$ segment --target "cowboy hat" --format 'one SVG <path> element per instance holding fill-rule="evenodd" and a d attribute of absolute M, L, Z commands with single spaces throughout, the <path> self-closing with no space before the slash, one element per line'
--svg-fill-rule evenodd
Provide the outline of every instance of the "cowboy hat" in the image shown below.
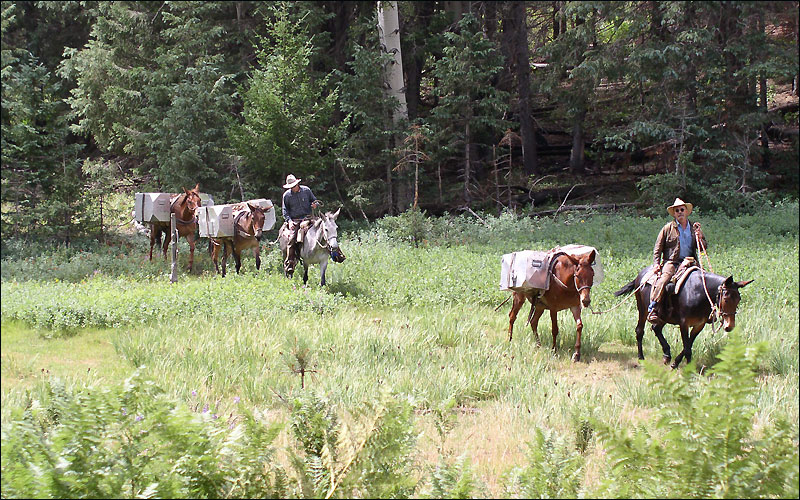
<path fill-rule="evenodd" d="M 301 179 L 297 179 L 294 175 L 290 174 L 288 175 L 287 175 L 285 184 L 283 186 L 284 189 L 291 189 L 301 181 Z"/>
<path fill-rule="evenodd" d="M 676 198 L 673 204 L 667 208 L 668 213 L 673 217 L 675 217 L 674 208 L 681 206 L 686 206 L 686 214 L 687 218 L 692 212 L 694 206 L 690 203 L 686 203 L 682 200 L 680 198 Z"/>

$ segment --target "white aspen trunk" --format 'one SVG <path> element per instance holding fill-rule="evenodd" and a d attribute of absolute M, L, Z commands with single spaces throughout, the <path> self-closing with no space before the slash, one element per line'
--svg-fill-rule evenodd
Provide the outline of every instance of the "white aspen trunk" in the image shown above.
<path fill-rule="evenodd" d="M 393 119 L 395 123 L 402 119 L 408 119 L 408 114 L 405 93 L 405 87 L 403 75 L 400 39 L 399 20 L 396 1 L 378 1 L 378 26 L 381 45 L 386 52 L 394 55 L 394 60 L 384 70 L 388 88 L 386 92 L 400 103 L 393 115 Z"/>

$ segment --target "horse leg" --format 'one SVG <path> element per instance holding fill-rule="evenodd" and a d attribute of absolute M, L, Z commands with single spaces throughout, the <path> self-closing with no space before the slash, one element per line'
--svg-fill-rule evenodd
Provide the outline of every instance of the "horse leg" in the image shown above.
<path fill-rule="evenodd" d="M 320 265 L 321 278 L 321 286 L 325 286 L 326 284 L 326 270 L 328 262 L 326 257 L 319 265 Z"/>
<path fill-rule="evenodd" d="M 637 345 L 638 355 L 638 360 L 644 360 L 643 347 L 644 328 L 646 321 L 647 312 L 646 311 L 646 306 L 643 302 L 641 293 L 637 293 L 636 296 L 637 302 L 638 318 L 637 325 L 635 329 Z"/>
<path fill-rule="evenodd" d="M 552 309 L 550 311 L 552 340 L 553 338 L 552 348 L 555 353 L 557 349 L 557 337 L 559 333 L 558 325 L 557 320 L 557 312 Z"/>
<path fill-rule="evenodd" d="M 303 260 L 304 271 L 303 280 L 303 284 L 306 285 L 308 280 L 308 271 L 309 265 Z"/>
<path fill-rule="evenodd" d="M 513 326 L 516 320 L 519 310 L 525 302 L 525 296 L 518 292 L 512 292 L 512 298 L 513 300 L 511 309 L 509 313 L 509 325 L 508 329 L 509 337 L 509 341 L 511 341 L 513 332 Z"/>
<path fill-rule="evenodd" d="M 581 351 L 582 333 L 583 325 L 581 317 L 581 306 L 577 306 L 570 308 L 576 323 L 576 341 L 574 351 L 572 358 L 572 362 L 579 362 L 580 360 Z"/>
<path fill-rule="evenodd" d="M 536 304 L 532 304 L 531 309 L 532 316 L 530 319 L 531 326 L 536 344 L 537 347 L 541 347 L 541 342 L 540 338 L 538 334 L 538 323 L 540 318 L 544 312 L 545 308 L 543 305 Z"/>
<path fill-rule="evenodd" d="M 227 240 L 222 240 L 221 243 L 223 247 L 222 260 L 222 276 L 224 277 L 226 276 L 226 272 L 227 260 L 229 253 L 228 243 Z"/>
<path fill-rule="evenodd" d="M 172 237 L 171 231 L 166 231 L 164 241 L 162 247 L 163 256 L 166 261 L 167 257 L 167 253 L 169 248 L 169 244 L 171 243 Z"/>
<path fill-rule="evenodd" d="M 219 251 L 219 244 L 209 237 L 209 252 L 217 274 L 221 273 L 220 272 L 218 263 Z"/>
<path fill-rule="evenodd" d="M 257 270 L 260 270 L 261 259 L 260 258 L 260 246 L 256 246 L 253 251 L 255 257 L 256 267 Z"/>
<path fill-rule="evenodd" d="M 654 325 L 652 328 L 656 337 L 658 340 L 662 348 L 663 358 L 663 362 L 665 365 L 670 363 L 671 359 L 671 351 L 670 346 L 663 335 L 662 331 L 665 325 L 663 323 L 658 325 Z M 643 315 L 640 317 L 645 317 L 646 313 L 640 313 Z"/>
<path fill-rule="evenodd" d="M 191 233 L 186 237 L 190 247 L 189 260 L 188 272 L 190 273 L 192 272 L 194 255 L 195 245 L 195 240 L 194 235 L 195 234 Z"/>
<path fill-rule="evenodd" d="M 149 261 L 152 261 L 152 256 L 153 248 L 155 244 L 156 240 L 155 235 L 155 231 L 153 227 L 151 225 L 150 238 L 150 244 Z"/>
<path fill-rule="evenodd" d="M 690 333 L 686 355 L 686 359 L 687 363 L 691 362 L 692 356 L 692 352 L 693 344 L 695 340 L 704 327 L 706 323 L 701 323 L 693 327 Z"/>
<path fill-rule="evenodd" d="M 235 263 L 236 271 L 238 275 L 240 273 L 241 263 L 241 250 L 237 249 L 235 241 L 232 241 L 231 244 L 232 251 Z"/>
<path fill-rule="evenodd" d="M 687 325 L 682 322 L 679 326 L 680 328 L 681 338 L 683 346 L 683 350 L 681 352 L 676 358 L 670 367 L 673 369 L 677 368 L 680 364 L 684 357 L 686 357 L 688 363 L 690 355 L 687 350 L 689 347 L 689 330 Z"/>

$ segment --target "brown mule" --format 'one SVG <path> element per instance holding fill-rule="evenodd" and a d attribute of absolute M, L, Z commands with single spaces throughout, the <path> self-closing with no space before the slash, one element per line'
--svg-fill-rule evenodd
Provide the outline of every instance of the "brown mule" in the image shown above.
<path fill-rule="evenodd" d="M 171 206 L 170 211 L 175 214 L 178 236 L 186 238 L 190 248 L 188 271 L 192 272 L 195 244 L 195 237 L 198 227 L 195 211 L 201 206 L 202 201 L 199 194 L 199 184 L 189 191 L 184 187 L 184 193 L 171 195 Z M 157 243 L 161 246 L 161 235 L 163 231 L 165 237 L 162 247 L 164 258 L 167 259 L 167 252 L 171 239 L 169 222 L 150 222 L 150 247 L 149 260 L 152 260 L 153 247 Z"/>
<path fill-rule="evenodd" d="M 574 362 L 580 361 L 580 353 L 583 324 L 581 318 L 581 308 L 590 306 L 591 296 L 591 289 L 594 279 L 594 270 L 592 266 L 597 253 L 593 251 L 580 257 L 564 254 L 558 256 L 552 268 L 553 279 L 549 288 L 541 296 L 537 296 L 538 289 L 524 292 L 513 291 L 513 303 L 509 316 L 509 342 L 512 338 L 513 326 L 519 311 L 526 300 L 531 302 L 530 322 L 537 345 L 542 345 L 538 333 L 538 322 L 545 309 L 549 310 L 552 324 L 553 350 L 556 351 L 558 330 L 557 319 L 557 312 L 566 309 L 570 309 L 576 322 L 577 330 L 576 341 L 572 358 Z"/>
<path fill-rule="evenodd" d="M 252 247 L 256 262 L 256 269 L 260 270 L 260 241 L 265 221 L 265 215 L 261 206 L 245 203 L 234 205 L 234 210 L 239 212 L 236 216 L 234 224 L 234 233 L 233 237 L 215 238 L 210 238 L 210 251 L 217 273 L 221 272 L 217 261 L 220 251 L 224 247 L 222 258 L 222 276 L 226 276 L 226 266 L 228 255 L 233 253 L 237 274 L 241 270 L 241 252 Z"/>

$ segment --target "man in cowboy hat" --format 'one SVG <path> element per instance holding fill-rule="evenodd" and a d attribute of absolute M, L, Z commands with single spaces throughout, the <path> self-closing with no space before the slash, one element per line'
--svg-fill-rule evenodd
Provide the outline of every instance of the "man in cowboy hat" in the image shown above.
<path fill-rule="evenodd" d="M 687 219 L 693 209 L 693 205 L 676 198 L 673 204 L 666 209 L 675 220 L 668 223 L 661 229 L 656 240 L 653 252 L 653 271 L 658 277 L 655 285 L 651 290 L 651 301 L 648 307 L 648 315 L 647 320 L 653 323 L 659 321 L 659 304 L 666 286 L 675 274 L 679 266 L 686 258 L 697 259 L 697 244 L 698 238 L 702 243 L 704 248 L 708 247 L 699 222 L 692 223 Z"/>
<path fill-rule="evenodd" d="M 284 265 L 287 273 L 293 272 L 299 251 L 298 247 L 302 242 L 301 225 L 311 216 L 312 208 L 316 208 L 320 203 L 309 187 L 300 184 L 301 179 L 296 178 L 293 174 L 288 174 L 284 186 L 285 191 L 282 197 L 282 211 L 289 233 L 289 238 L 286 261 Z"/>

